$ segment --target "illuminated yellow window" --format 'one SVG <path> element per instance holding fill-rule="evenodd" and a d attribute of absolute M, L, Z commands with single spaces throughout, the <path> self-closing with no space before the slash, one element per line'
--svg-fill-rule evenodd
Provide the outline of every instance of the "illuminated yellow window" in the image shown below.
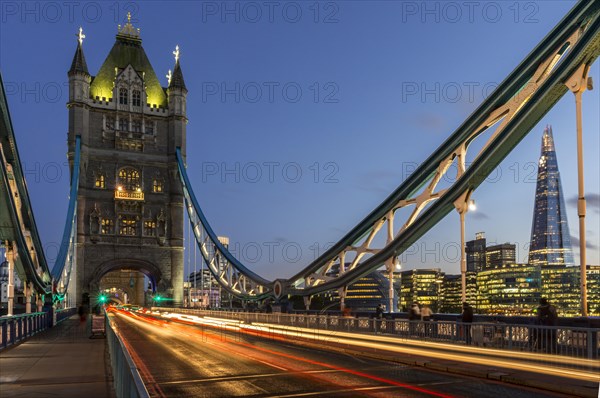
<path fill-rule="evenodd" d="M 106 183 L 105 176 L 102 174 L 100 174 L 96 176 L 95 181 L 95 188 L 104 189 L 106 188 Z"/>
<path fill-rule="evenodd" d="M 163 191 L 163 184 L 162 180 L 158 179 L 154 179 L 153 182 L 153 192 L 156 193 L 162 193 Z"/>
<path fill-rule="evenodd" d="M 113 233 L 114 224 L 112 219 L 107 219 L 103 218 L 101 221 L 101 234 L 106 235 L 114 234 Z"/>
<path fill-rule="evenodd" d="M 130 236 L 137 236 L 137 221 L 134 216 L 125 216 L 125 215 L 120 217 L 119 235 Z"/>
<path fill-rule="evenodd" d="M 128 191 L 137 191 L 141 188 L 140 183 L 140 173 L 136 169 L 127 167 L 119 170 L 118 180 L 118 185 L 117 189 L 121 188 Z"/>
<path fill-rule="evenodd" d="M 146 220 L 144 223 L 144 235 L 147 236 L 155 236 L 156 234 L 156 221 L 152 220 Z"/>

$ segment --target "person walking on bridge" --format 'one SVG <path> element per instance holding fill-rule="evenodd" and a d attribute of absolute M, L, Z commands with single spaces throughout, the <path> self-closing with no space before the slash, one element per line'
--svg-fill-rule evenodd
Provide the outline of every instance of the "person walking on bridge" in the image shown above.
<path fill-rule="evenodd" d="M 557 346 L 557 331 L 556 327 L 558 323 L 557 309 L 549 303 L 546 298 L 540 298 L 540 305 L 537 309 L 537 323 L 542 326 L 538 331 L 537 348 L 547 352 L 555 353 Z"/>
<path fill-rule="evenodd" d="M 376 333 L 380 333 L 381 324 L 381 320 L 383 319 L 384 310 L 383 306 L 380 302 L 376 308 L 374 324 Z"/>
<path fill-rule="evenodd" d="M 409 331 L 411 335 L 415 334 L 417 329 L 417 324 L 420 319 L 420 308 L 418 302 L 413 302 L 409 311 L 408 317 L 409 321 Z"/>
<path fill-rule="evenodd" d="M 461 315 L 461 321 L 463 324 L 463 330 L 465 337 L 465 341 L 467 345 L 471 345 L 471 324 L 473 321 L 474 314 L 473 313 L 473 309 L 467 302 L 463 302 L 463 309 Z"/>

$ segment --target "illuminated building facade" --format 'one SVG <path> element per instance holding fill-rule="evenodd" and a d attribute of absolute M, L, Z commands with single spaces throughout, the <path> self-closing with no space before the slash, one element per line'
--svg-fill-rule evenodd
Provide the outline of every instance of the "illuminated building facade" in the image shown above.
<path fill-rule="evenodd" d="M 587 278 L 588 300 L 588 312 L 589 316 L 600 316 L 600 265 L 587 265 Z"/>
<path fill-rule="evenodd" d="M 566 210 L 551 127 L 547 126 L 542 137 L 541 155 L 539 161 L 529 255 L 529 264 L 533 266 L 539 266 L 541 270 L 541 295 L 549 299 L 557 308 L 559 312 L 565 315 L 576 315 L 579 311 L 579 290 L 578 282 L 579 278 L 574 268 L 568 267 L 574 264 L 569 231 Z"/>
<path fill-rule="evenodd" d="M 580 268 L 574 266 L 570 267 L 558 266 L 550 266 L 546 267 L 541 267 L 541 296 L 548 298 L 552 305 L 556 307 L 559 315 L 564 316 L 576 316 L 581 314 L 580 303 L 581 303 L 580 286 Z"/>
<path fill-rule="evenodd" d="M 408 309 L 413 302 L 417 302 L 421 305 L 427 305 L 431 308 L 433 312 L 438 312 L 442 306 L 442 301 L 441 303 L 444 275 L 439 268 L 433 269 L 417 269 L 401 272 L 400 303 L 401 308 Z"/>
<path fill-rule="evenodd" d="M 527 315 L 539 305 L 540 293 L 540 271 L 539 267 L 526 264 L 516 264 L 505 264 L 500 267 L 491 268 L 481 272 L 477 276 L 477 306 L 478 312 L 488 314 L 520 314 Z"/>
<path fill-rule="evenodd" d="M 383 304 L 384 308 L 388 311 L 389 299 L 389 282 L 387 277 L 376 271 L 369 274 L 348 287 L 345 302 L 346 306 L 357 311 L 363 311 L 374 312 L 376 308 L 379 304 Z M 394 306 L 394 311 L 397 311 L 397 295 L 395 295 Z"/>
<path fill-rule="evenodd" d="M 378 271 L 374 271 L 360 279 L 348 287 L 346 291 L 345 306 L 352 311 L 361 312 L 374 312 L 377 306 L 381 303 L 388 312 L 389 300 L 389 281 L 387 276 Z M 323 294 L 323 298 L 324 308 L 332 308 L 340 302 L 338 290 L 334 290 Z M 335 276 L 339 271 L 339 265 L 334 265 L 327 276 Z M 393 303 L 394 307 L 393 311 L 398 311 L 398 299 L 397 288 Z M 347 266 L 352 265 L 347 262 Z"/>
<path fill-rule="evenodd" d="M 516 254 L 516 245 L 507 243 L 503 244 L 497 245 L 487 247 L 485 252 L 486 260 L 484 270 L 502 268 L 511 264 L 515 264 Z"/>
<path fill-rule="evenodd" d="M 477 232 L 475 240 L 467 241 L 465 251 L 466 254 L 467 272 L 478 272 L 485 269 L 486 263 L 486 240 L 484 232 Z"/>

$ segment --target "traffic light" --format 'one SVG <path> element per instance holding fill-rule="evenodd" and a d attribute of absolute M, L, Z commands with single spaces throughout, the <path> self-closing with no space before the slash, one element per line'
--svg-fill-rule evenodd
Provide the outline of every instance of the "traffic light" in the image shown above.
<path fill-rule="evenodd" d="M 98 299 L 99 302 L 103 304 L 107 302 L 107 296 L 103 294 L 101 294 Z"/>
<path fill-rule="evenodd" d="M 160 302 L 162 299 L 163 298 L 159 295 L 156 295 L 154 298 L 155 301 Z"/>

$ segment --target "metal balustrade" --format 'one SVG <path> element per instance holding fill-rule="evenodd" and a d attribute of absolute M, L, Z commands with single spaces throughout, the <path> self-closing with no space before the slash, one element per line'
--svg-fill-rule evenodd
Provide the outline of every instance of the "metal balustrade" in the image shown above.
<path fill-rule="evenodd" d="M 50 312 L 34 312 L 36 313 L 16 314 L 18 315 L 0 317 L 0 350 L 6 348 L 24 340 L 52 326 L 53 319 Z M 76 308 L 70 308 L 56 311 L 56 324 L 76 313 Z"/>
<path fill-rule="evenodd" d="M 145 398 L 150 396 L 143 382 L 136 365 L 131 356 L 118 332 L 114 327 L 109 318 L 105 312 L 105 329 L 113 377 L 113 381 L 116 397 Z"/>
<path fill-rule="evenodd" d="M 381 319 L 318 315 L 273 313 L 219 311 L 179 308 L 153 307 L 153 310 L 237 320 L 247 323 L 261 323 L 322 330 L 336 332 L 363 333 L 371 334 L 380 333 L 403 340 L 413 340 L 477 346 L 504 350 L 538 352 L 585 359 L 593 359 L 600 358 L 600 328 L 561 326 L 545 326 L 529 324 L 514 324 L 495 322 L 462 323 L 455 321 L 410 321 L 406 319 Z"/>

